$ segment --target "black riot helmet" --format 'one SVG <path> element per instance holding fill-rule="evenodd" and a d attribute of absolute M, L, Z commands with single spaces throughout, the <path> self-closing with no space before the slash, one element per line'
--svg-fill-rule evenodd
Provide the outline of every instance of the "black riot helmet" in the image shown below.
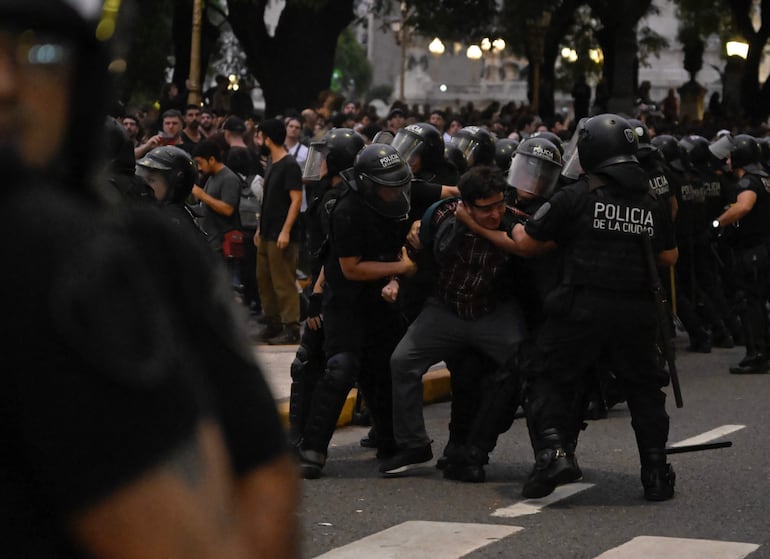
<path fill-rule="evenodd" d="M 435 171 L 442 161 L 444 153 L 444 142 L 441 132 L 430 123 L 422 122 L 408 125 L 399 129 L 390 144 L 397 150 L 404 160 L 411 163 L 412 156 L 419 155 L 421 162 L 421 170 Z"/>
<path fill-rule="evenodd" d="M 362 136 L 350 128 L 334 128 L 326 133 L 320 140 L 311 142 L 303 172 L 303 181 L 321 180 L 321 162 L 326 161 L 327 175 L 331 177 L 338 175 L 342 171 L 353 166 L 357 154 L 364 147 L 365 142 Z"/>
<path fill-rule="evenodd" d="M 495 163 L 503 172 L 507 173 L 510 167 L 512 158 L 513 158 L 519 145 L 519 140 L 505 138 L 503 139 L 498 139 L 495 143 Z"/>
<path fill-rule="evenodd" d="M 409 167 L 395 148 L 386 144 L 371 144 L 360 151 L 356 157 L 353 168 L 343 171 L 340 175 L 345 183 L 354 191 L 360 195 L 366 204 L 376 212 L 386 217 L 396 219 L 402 219 L 406 217 L 410 209 L 410 195 L 411 183 L 413 176 Z"/>
<path fill-rule="evenodd" d="M 466 126 L 457 132 L 452 138 L 451 143 L 458 147 L 463 153 L 467 162 L 469 168 L 478 165 L 494 165 L 495 151 L 495 141 L 492 135 L 486 129 L 475 126 Z"/>
<path fill-rule="evenodd" d="M 770 166 L 770 137 L 764 136 L 766 137 L 757 138 L 760 148 L 761 156 L 760 161 L 763 167 L 767 170 Z"/>
<path fill-rule="evenodd" d="M 465 173 L 468 167 L 467 162 L 463 153 L 457 146 L 451 143 L 446 143 L 444 151 L 444 158 L 454 167 L 455 167 L 459 175 Z"/>
<path fill-rule="evenodd" d="M 730 155 L 732 168 L 734 169 L 743 168 L 750 171 L 754 170 L 759 164 L 761 157 L 761 151 L 758 142 L 754 137 L 747 134 L 739 134 L 734 137 L 733 142 L 733 148 Z"/>
<path fill-rule="evenodd" d="M 137 173 L 142 175 L 144 171 L 155 171 L 162 175 L 166 183 L 168 191 L 163 201 L 171 203 L 181 203 L 190 195 L 196 176 L 196 167 L 190 155 L 180 148 L 173 146 L 161 146 L 153 149 L 137 162 Z"/>
<path fill-rule="evenodd" d="M 623 118 L 617 114 L 606 113 L 589 118 L 578 134 L 577 148 L 582 168 L 588 173 L 595 173 L 614 165 L 629 162 L 638 162 L 636 155 L 638 148 L 638 141 L 637 136 L 630 124 Z"/>
<path fill-rule="evenodd" d="M 657 149 L 652 145 L 649 133 L 649 129 L 645 122 L 638 119 L 628 119 L 628 122 L 632 127 L 638 138 L 638 157 L 645 157 Z"/>
<path fill-rule="evenodd" d="M 534 133 L 531 137 L 539 138 L 543 138 L 549 141 L 555 145 L 559 151 L 562 158 L 564 154 L 564 144 L 562 139 L 558 135 L 553 132 L 547 130 L 543 130 Z"/>
<path fill-rule="evenodd" d="M 512 161 L 508 175 L 508 184 L 521 192 L 525 192 L 543 198 L 549 198 L 553 191 L 559 178 L 562 166 L 562 158 L 557 146 L 543 137 L 531 137 L 521 142 Z"/>
<path fill-rule="evenodd" d="M 52 95 L 65 94 L 69 104 L 63 136 L 52 159 L 36 166 L 36 172 L 82 191 L 99 159 L 93 154 L 100 154 L 104 117 L 108 92 L 106 35 L 97 40 L 95 14 L 78 11 L 73 5 L 82 4 L 86 8 L 86 2 L 69 2 L 62 0 L 1 0 L 0 5 L 0 31 L 14 35 L 24 57 L 17 62 L 25 67 L 29 66 L 65 69 L 69 77 L 68 91 L 48 93 Z M 21 142 L 25 131 L 21 130 L 14 136 Z M 28 165 L 27 161 L 21 161 L 22 165 Z"/>
<path fill-rule="evenodd" d="M 679 143 L 675 137 L 670 135 L 657 135 L 651 141 L 652 145 L 656 147 L 662 155 L 665 162 L 672 166 L 674 168 L 679 171 L 685 171 L 684 167 L 681 150 Z"/>
<path fill-rule="evenodd" d="M 733 146 L 733 138 L 729 131 L 725 131 L 709 144 L 709 150 L 711 157 L 712 169 L 716 170 L 718 169 L 728 173 L 730 169 L 728 162 Z"/>
<path fill-rule="evenodd" d="M 691 170 L 703 172 L 711 168 L 711 155 L 709 149 L 709 143 L 706 138 L 698 135 L 687 135 L 679 143 L 680 148 L 685 156 L 684 159 L 689 166 Z"/>

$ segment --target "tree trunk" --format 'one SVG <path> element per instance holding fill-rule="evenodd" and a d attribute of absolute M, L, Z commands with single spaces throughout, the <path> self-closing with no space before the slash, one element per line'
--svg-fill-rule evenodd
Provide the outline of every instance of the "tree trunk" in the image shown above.
<path fill-rule="evenodd" d="M 338 36 L 353 19 L 353 0 L 330 0 L 322 7 L 314 8 L 295 0 L 288 0 L 279 20 L 274 37 L 268 35 L 264 22 L 265 0 L 254 2 L 229 0 L 228 4 L 230 24 L 247 57 L 247 64 L 262 88 L 266 103 L 265 112 L 267 117 L 282 114 L 291 109 L 298 111 L 315 105 L 320 92 L 329 88 Z"/>

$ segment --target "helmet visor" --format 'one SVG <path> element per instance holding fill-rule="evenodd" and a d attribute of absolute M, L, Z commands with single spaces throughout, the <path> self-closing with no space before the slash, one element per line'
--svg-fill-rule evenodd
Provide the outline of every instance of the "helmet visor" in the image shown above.
<path fill-rule="evenodd" d="M 721 161 L 725 161 L 729 156 L 734 144 L 732 137 L 728 135 L 725 135 L 709 145 L 709 150 L 714 157 Z"/>
<path fill-rule="evenodd" d="M 564 176 L 575 181 L 584 171 L 580 163 L 577 147 L 579 136 L 580 125 L 585 123 L 586 118 L 581 120 L 575 132 L 567 144 L 564 150 L 563 157 L 564 164 L 561 173 Z"/>
<path fill-rule="evenodd" d="M 398 151 L 404 161 L 409 161 L 414 154 L 418 152 L 423 142 L 421 139 L 401 129 L 397 132 L 390 145 Z"/>
<path fill-rule="evenodd" d="M 302 181 L 305 182 L 311 182 L 320 180 L 322 176 L 322 169 L 326 156 L 327 150 L 325 144 L 319 144 L 317 143 L 310 146 L 303 170 Z"/>
<path fill-rule="evenodd" d="M 469 166 L 473 166 L 473 159 L 478 143 L 474 138 L 466 136 L 454 136 L 450 142 L 457 147 L 461 151 Z"/>
<path fill-rule="evenodd" d="M 376 183 L 366 176 L 361 174 L 358 181 L 359 191 L 363 196 L 364 200 L 374 211 L 388 218 L 395 219 L 405 219 L 410 209 L 411 180 L 408 181 L 398 186 L 387 186 Z"/>
<path fill-rule="evenodd" d="M 541 198 L 549 198 L 555 188 L 560 172 L 560 166 L 552 161 L 519 153 L 512 161 L 508 176 L 508 184 L 520 191 L 526 192 Z"/>

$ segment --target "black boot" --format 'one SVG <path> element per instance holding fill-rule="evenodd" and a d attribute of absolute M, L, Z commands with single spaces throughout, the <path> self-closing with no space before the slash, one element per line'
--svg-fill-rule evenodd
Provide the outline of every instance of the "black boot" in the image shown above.
<path fill-rule="evenodd" d="M 488 463 L 489 459 L 488 453 L 474 446 L 464 446 L 461 451 L 448 460 L 443 471 L 443 477 L 447 479 L 465 482 L 476 483 L 483 483 L 485 479 L 484 465 Z"/>
<path fill-rule="evenodd" d="M 748 355 L 736 366 L 730 367 L 729 372 L 732 374 L 765 374 L 770 373 L 770 363 L 765 355 L 758 353 Z"/>
<path fill-rule="evenodd" d="M 536 451 L 536 458 L 534 467 L 522 491 L 522 496 L 526 498 L 542 498 L 552 493 L 558 485 L 571 482 L 580 476 L 579 470 L 576 470 L 576 459 L 570 460 L 561 436 L 555 429 L 547 429 L 538 439 L 537 444 L 542 448 Z"/>
<path fill-rule="evenodd" d="M 274 336 L 265 338 L 269 345 L 286 345 L 297 344 L 300 339 L 300 327 L 299 323 L 289 323 L 282 326 L 281 330 Z"/>
<path fill-rule="evenodd" d="M 687 349 L 688 351 L 700 353 L 710 353 L 712 348 L 712 344 L 709 333 L 702 327 L 693 330 L 690 334 L 690 344 Z"/>
<path fill-rule="evenodd" d="M 642 464 L 641 471 L 641 479 L 644 490 L 644 496 L 646 500 L 653 501 L 664 501 L 673 498 L 676 476 L 671 465 L 666 462 L 666 457 L 665 450 L 661 449 L 649 449 L 642 451 L 640 449 L 640 456 Z"/>

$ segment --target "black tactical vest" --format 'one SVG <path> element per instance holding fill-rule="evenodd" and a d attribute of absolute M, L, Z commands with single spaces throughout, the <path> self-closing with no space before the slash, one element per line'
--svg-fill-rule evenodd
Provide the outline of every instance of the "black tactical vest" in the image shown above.
<path fill-rule="evenodd" d="M 757 199 L 751 211 L 740 220 L 735 230 L 735 244 L 740 247 L 748 248 L 770 241 L 770 178 L 755 173 L 746 173 L 740 180 L 738 184 L 738 193 L 749 190 L 756 193 Z"/>
<path fill-rule="evenodd" d="M 640 194 L 633 197 L 619 196 L 627 192 L 611 185 L 589 188 L 586 202 L 579 217 L 576 237 L 567 247 L 563 283 L 572 286 L 590 287 L 615 291 L 637 293 L 648 292 L 650 288 L 649 275 L 642 242 L 642 232 L 647 232 L 651 237 L 655 236 L 655 215 L 656 199 L 649 193 Z"/>

